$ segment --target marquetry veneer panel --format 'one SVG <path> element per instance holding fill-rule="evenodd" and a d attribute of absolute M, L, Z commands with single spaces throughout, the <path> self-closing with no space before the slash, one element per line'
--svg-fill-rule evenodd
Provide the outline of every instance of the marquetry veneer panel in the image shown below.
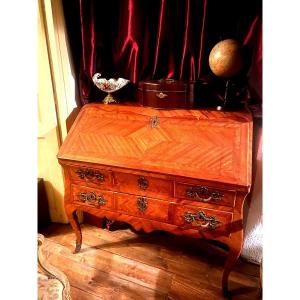
<path fill-rule="evenodd" d="M 251 178 L 251 150 L 252 134 L 248 134 L 252 127 L 252 119 L 250 114 L 237 112 L 230 113 L 213 111 L 187 110 L 156 110 L 149 108 L 126 106 L 119 105 L 107 106 L 94 104 L 84 106 L 73 127 L 77 129 L 74 135 L 72 130 L 59 152 L 59 158 L 76 161 L 80 161 L 166 174 L 217 181 L 230 184 L 250 186 Z M 155 127 L 151 126 L 151 121 L 154 116 L 158 118 L 158 123 Z"/>

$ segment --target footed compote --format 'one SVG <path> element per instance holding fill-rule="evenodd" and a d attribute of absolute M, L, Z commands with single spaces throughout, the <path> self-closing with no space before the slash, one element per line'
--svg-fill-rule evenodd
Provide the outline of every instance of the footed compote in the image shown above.
<path fill-rule="evenodd" d="M 116 79 L 112 78 L 108 80 L 104 78 L 101 78 L 101 74 L 99 73 L 95 73 L 92 78 L 92 79 L 94 83 L 97 87 L 98 88 L 104 92 L 108 93 L 108 95 L 103 99 L 103 103 L 105 104 L 114 103 L 118 103 L 118 101 L 110 94 L 120 89 L 130 82 L 129 81 L 129 80 L 122 78 L 120 78 Z"/>

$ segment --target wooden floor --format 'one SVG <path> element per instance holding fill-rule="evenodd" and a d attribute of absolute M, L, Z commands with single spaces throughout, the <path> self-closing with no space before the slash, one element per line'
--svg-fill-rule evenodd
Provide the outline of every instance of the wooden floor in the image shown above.
<path fill-rule="evenodd" d="M 135 233 L 128 229 L 109 231 L 89 225 L 82 225 L 83 237 L 83 245 L 81 253 L 73 254 L 75 243 L 75 236 L 69 225 L 52 224 L 45 230 L 41 231 L 45 236 L 44 253 L 49 262 L 66 274 L 71 284 L 71 294 L 73 300 L 124 299 L 181 299 L 185 300 L 208 299 L 224 299 L 221 294 L 221 283 L 222 269 L 225 259 L 226 251 L 205 241 L 176 236 L 163 232 L 156 232 L 148 234 L 140 233 Z M 229 278 L 229 286 L 232 291 L 231 299 L 246 299 L 250 300 L 261 299 L 259 291 L 259 267 L 239 260 Z"/>

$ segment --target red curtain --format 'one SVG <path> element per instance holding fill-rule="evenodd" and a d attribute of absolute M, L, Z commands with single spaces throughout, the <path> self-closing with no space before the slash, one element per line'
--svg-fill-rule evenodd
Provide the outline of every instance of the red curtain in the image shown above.
<path fill-rule="evenodd" d="M 93 84 L 91 79 L 94 73 L 99 72 L 106 78 L 112 77 L 116 78 L 121 77 L 129 79 L 135 84 L 141 79 L 155 79 L 168 78 L 188 80 L 199 80 L 204 76 L 210 74 L 208 63 L 208 55 L 213 46 L 222 39 L 233 38 L 241 42 L 250 54 L 246 75 L 256 97 L 261 98 L 262 53 L 261 36 L 262 19 L 261 12 L 261 1 L 251 0 L 151 0 L 111 0 L 107 1 L 93 0 L 84 0 L 70 1 L 64 0 L 63 4 L 75 63 L 77 67 L 82 103 L 87 103 L 99 99 L 101 93 Z"/>

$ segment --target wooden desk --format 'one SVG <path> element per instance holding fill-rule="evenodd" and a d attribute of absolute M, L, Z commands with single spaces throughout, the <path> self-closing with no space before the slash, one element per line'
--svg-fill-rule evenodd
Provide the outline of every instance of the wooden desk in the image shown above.
<path fill-rule="evenodd" d="M 224 270 L 222 281 L 223 293 L 228 291 L 228 276 L 240 254 L 243 241 L 243 205 L 251 186 L 252 144 L 252 115 L 246 112 L 230 112 L 199 110 L 158 110 L 142 107 L 118 105 L 88 104 L 83 107 L 60 150 L 58 156 L 59 162 L 63 166 L 65 177 L 65 210 L 76 235 L 76 252 L 80 251 L 82 240 L 81 230 L 76 215 L 76 210 L 84 211 L 96 216 L 127 222 L 137 230 L 143 229 L 146 233 L 155 230 L 165 230 L 174 234 L 216 240 L 228 245 L 229 251 Z"/>

